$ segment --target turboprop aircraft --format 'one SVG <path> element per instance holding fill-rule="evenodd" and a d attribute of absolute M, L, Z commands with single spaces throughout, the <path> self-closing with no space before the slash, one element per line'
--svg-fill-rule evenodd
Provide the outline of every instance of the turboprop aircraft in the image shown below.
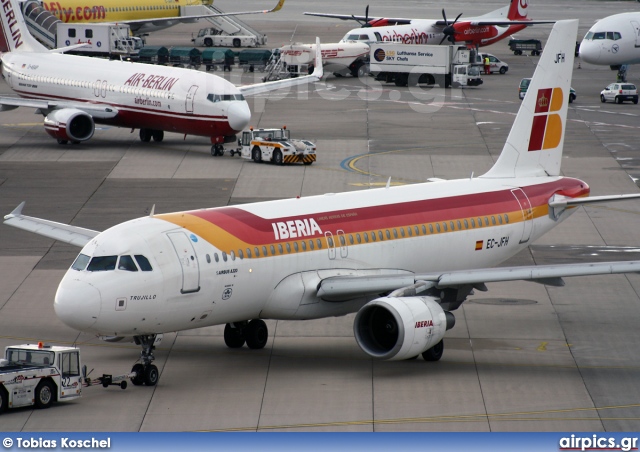
<path fill-rule="evenodd" d="M 209 18 L 278 12 L 282 8 L 285 0 L 279 0 L 277 5 L 271 10 L 245 11 L 241 12 L 196 14 L 190 14 L 186 8 L 193 7 L 208 6 L 212 4 L 214 0 L 173 0 L 169 1 L 161 0 L 102 0 L 97 4 L 92 4 L 84 0 L 57 0 L 53 1 L 43 0 L 41 5 L 52 14 L 65 23 L 108 22 L 129 25 L 132 32 L 137 35 L 165 29 L 180 23 L 193 23 L 200 19 Z"/>
<path fill-rule="evenodd" d="M 494 43 L 531 25 L 556 22 L 551 20 L 539 20 L 535 21 L 527 18 L 528 0 L 510 0 L 510 4 L 506 6 L 481 16 L 459 21 L 462 13 L 457 16 L 453 22 L 448 22 L 444 8 L 442 12 L 444 20 L 397 18 L 369 18 L 367 5 L 365 16 L 346 15 L 307 12 L 303 14 L 323 17 L 336 18 L 343 20 L 355 20 L 361 23 L 364 28 L 352 30 L 346 34 L 342 41 L 384 41 L 401 42 L 407 44 L 443 44 L 446 39 L 448 44 L 455 43 L 463 43 L 470 47 L 486 46 Z"/>
<path fill-rule="evenodd" d="M 154 214 L 122 223 L 100 232 L 23 215 L 24 202 L 5 218 L 5 223 L 83 248 L 59 284 L 54 303 L 56 315 L 69 327 L 113 340 L 131 336 L 142 347 L 141 362 L 134 366 L 134 384 L 156 385 L 159 371 L 153 363 L 154 340 L 162 333 L 225 324 L 224 339 L 228 347 L 264 348 L 269 334 L 264 319 L 306 320 L 355 313 L 354 332 L 356 341 L 365 353 L 377 359 L 402 360 L 422 355 L 427 361 L 440 360 L 444 348 L 443 337 L 455 322 L 454 312 L 474 289 L 486 290 L 486 282 L 526 280 L 557 286 L 562 285 L 562 277 L 640 271 L 640 261 L 494 268 L 564 221 L 581 204 L 640 197 L 636 194 L 588 198 L 591 190 L 585 181 L 559 175 L 560 171 L 578 21 L 559 21 L 554 28 L 498 161 L 486 174 L 478 177 L 367 190 L 172 213 Z"/>
<path fill-rule="evenodd" d="M 629 12 L 610 16 L 596 22 L 586 34 L 580 44 L 579 54 L 582 60 L 589 63 L 599 65 L 608 65 L 617 70 L 620 66 L 640 63 L 640 12 Z"/>
<path fill-rule="evenodd" d="M 209 137 L 212 144 L 211 155 L 220 155 L 224 152 L 223 143 L 236 141 L 235 134 L 245 128 L 250 120 L 251 114 L 244 96 L 317 81 L 322 77 L 321 54 L 317 52 L 315 70 L 310 76 L 237 87 L 217 75 L 185 69 L 61 54 L 69 48 L 48 50 L 30 35 L 16 0 L 2 0 L 0 46 L 2 69 L 2 76 L 12 90 L 21 97 L 0 97 L 0 112 L 21 107 L 31 107 L 43 114 L 45 131 L 61 144 L 84 142 L 93 136 L 96 123 L 139 130 L 140 139 L 144 142 L 163 140 L 165 131 Z"/>

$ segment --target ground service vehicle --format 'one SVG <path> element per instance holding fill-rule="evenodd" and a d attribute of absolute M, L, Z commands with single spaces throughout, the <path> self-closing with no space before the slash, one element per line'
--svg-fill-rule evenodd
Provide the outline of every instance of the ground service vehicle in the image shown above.
<path fill-rule="evenodd" d="M 376 79 L 389 83 L 393 82 L 398 86 L 411 86 L 419 83 L 430 84 L 437 84 L 442 87 L 456 86 L 478 86 L 483 82 L 480 76 L 480 69 L 476 66 L 471 64 L 471 51 L 464 46 L 424 45 L 415 45 L 391 43 L 377 43 L 371 46 L 370 55 L 370 71 Z"/>
<path fill-rule="evenodd" d="M 638 92 L 636 85 L 629 83 L 612 83 L 602 90 L 600 96 L 601 102 L 614 101 L 620 104 L 627 100 L 637 104 L 639 99 Z"/>
<path fill-rule="evenodd" d="M 95 23 L 81 24 L 77 23 L 58 23 L 56 30 L 56 47 L 60 48 L 84 43 L 86 45 L 72 50 L 68 53 L 89 56 L 99 56 L 115 58 L 123 57 L 136 58 L 143 45 L 141 38 L 131 36 L 129 25 L 123 25 L 104 23 L 97 24 Z"/>
<path fill-rule="evenodd" d="M 278 129 L 251 129 L 242 133 L 242 137 L 238 142 L 240 147 L 235 151 L 244 158 L 253 160 L 258 163 L 268 161 L 280 165 L 284 163 L 302 163 L 306 165 L 311 165 L 316 159 L 316 148 L 315 144 L 307 140 L 302 139 L 291 139 L 289 130 L 285 127 Z M 234 156 L 234 151 L 231 151 L 231 155 Z"/>
<path fill-rule="evenodd" d="M 482 63 L 483 63 L 482 70 L 484 73 L 484 62 L 485 58 L 489 58 L 490 68 L 490 73 L 497 73 L 504 74 L 508 71 L 509 67 L 507 63 L 502 61 L 493 55 L 484 53 L 480 55 Z"/>
<path fill-rule="evenodd" d="M 246 35 L 230 35 L 222 34 L 222 31 L 214 27 L 200 29 L 197 36 L 191 39 L 195 46 L 202 47 L 204 46 L 209 47 L 215 46 L 220 47 L 256 47 L 258 44 L 258 40 L 256 36 Z"/>
<path fill-rule="evenodd" d="M 531 81 L 531 78 L 523 78 L 520 82 L 518 92 L 520 100 L 523 100 L 526 94 L 529 85 Z M 577 93 L 571 86 L 568 99 L 571 104 L 577 97 Z"/>
<path fill-rule="evenodd" d="M 510 50 L 514 52 L 515 55 L 521 55 L 525 52 L 530 52 L 531 55 L 534 56 L 540 55 L 542 51 L 542 46 L 540 41 L 536 39 L 529 39 L 525 40 L 511 39 L 509 42 L 509 46 Z"/>
<path fill-rule="evenodd" d="M 8 408 L 36 405 L 39 408 L 48 408 L 56 401 L 68 401 L 81 397 L 83 385 L 101 384 L 105 387 L 111 385 L 117 385 L 124 389 L 127 385 L 125 378 L 136 378 L 134 374 L 115 377 L 104 375 L 96 380 L 86 379 L 86 372 L 81 366 L 80 350 L 76 347 L 52 346 L 40 343 L 12 346 L 6 347 L 4 359 L 0 359 L 0 414 Z"/>

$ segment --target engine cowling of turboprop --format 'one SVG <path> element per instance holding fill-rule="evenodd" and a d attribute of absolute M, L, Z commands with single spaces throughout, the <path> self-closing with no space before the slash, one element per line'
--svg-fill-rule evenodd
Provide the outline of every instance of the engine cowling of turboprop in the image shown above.
<path fill-rule="evenodd" d="M 402 297 L 396 298 L 384 297 L 369 302 L 358 311 L 354 321 L 354 332 L 357 343 L 365 353 L 375 358 L 383 360 L 403 360 L 417 356 L 435 345 L 444 337 L 446 330 L 451 328 L 455 321 L 453 315 L 445 312 L 433 297 Z"/>
<path fill-rule="evenodd" d="M 95 129 L 95 124 L 93 118 L 85 112 L 79 109 L 65 108 L 66 109 L 55 110 L 48 114 L 44 120 L 44 126 L 47 133 L 54 138 L 60 140 L 77 141 L 79 142 L 88 140 L 93 136 Z"/>

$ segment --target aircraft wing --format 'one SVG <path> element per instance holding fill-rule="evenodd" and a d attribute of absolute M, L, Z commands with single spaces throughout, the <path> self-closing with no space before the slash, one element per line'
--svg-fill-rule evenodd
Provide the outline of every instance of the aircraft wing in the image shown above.
<path fill-rule="evenodd" d="M 521 280 L 541 283 L 554 286 L 564 286 L 563 277 L 627 273 L 640 273 L 640 261 L 622 261 L 618 262 L 589 263 L 489 268 L 484 269 L 462 270 L 430 274 L 358 276 L 335 276 L 323 279 L 319 284 L 317 296 L 324 299 L 334 301 L 346 300 L 358 296 L 394 291 L 401 292 L 412 287 L 418 283 L 426 284 L 426 288 L 433 287 L 440 289 L 467 285 L 482 288 L 485 283 Z"/>
<path fill-rule="evenodd" d="M 23 202 L 9 214 L 4 217 L 4 224 L 28 231 L 66 243 L 82 247 L 99 234 L 99 231 L 92 230 L 65 224 L 23 215 L 22 212 L 25 202 Z"/>
<path fill-rule="evenodd" d="M 277 5 L 273 8 L 269 10 L 245 11 L 241 12 L 219 13 L 215 13 L 198 15 L 167 17 L 118 21 L 119 24 L 127 24 L 136 29 L 136 24 L 140 26 L 151 23 L 151 24 L 158 25 L 165 23 L 170 23 L 174 24 L 181 23 L 192 23 L 197 20 L 206 18 L 243 15 L 254 14 L 265 14 L 279 11 L 284 4 L 285 0 L 279 0 Z"/>
<path fill-rule="evenodd" d="M 38 109 L 43 112 L 47 112 L 53 110 L 67 108 L 74 108 L 85 112 L 96 118 L 107 119 L 115 117 L 119 113 L 117 109 L 109 105 L 101 104 L 93 104 L 77 102 L 55 101 L 49 101 L 33 99 L 27 99 L 16 97 L 4 97 L 0 96 L 0 111 L 6 111 L 21 107 L 25 107 Z"/>
<path fill-rule="evenodd" d="M 306 15 L 344 20 L 353 20 L 359 22 L 371 21 L 384 20 L 390 23 L 394 23 L 398 25 L 411 24 L 414 19 L 406 18 L 378 17 L 371 17 L 356 15 L 330 14 L 328 13 L 305 12 L 302 14 Z"/>
<path fill-rule="evenodd" d="M 301 77 L 280 80 L 243 86 L 239 86 L 238 88 L 243 95 L 248 96 L 271 91 L 283 88 L 316 82 L 322 79 L 323 73 L 322 59 L 320 45 L 320 39 L 316 37 L 316 53 L 314 69 L 313 73 L 309 75 Z"/>
<path fill-rule="evenodd" d="M 482 20 L 480 21 L 470 21 L 470 24 L 474 26 L 492 25 L 499 26 L 522 25 L 552 24 L 558 21 L 556 20 L 524 20 L 520 21 L 512 20 Z"/>

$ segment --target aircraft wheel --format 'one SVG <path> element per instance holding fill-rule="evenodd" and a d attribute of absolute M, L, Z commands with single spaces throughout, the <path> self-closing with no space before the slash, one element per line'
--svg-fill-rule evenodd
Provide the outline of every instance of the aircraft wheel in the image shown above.
<path fill-rule="evenodd" d="M 245 337 L 241 328 L 233 327 L 229 324 L 226 324 L 224 331 L 224 340 L 226 345 L 230 348 L 240 348 L 244 345 L 245 341 Z"/>
<path fill-rule="evenodd" d="M 606 102 L 605 96 L 601 94 L 600 97 L 601 102 L 604 103 Z"/>
<path fill-rule="evenodd" d="M 441 341 L 436 344 L 431 348 L 422 353 L 423 359 L 426 361 L 439 361 L 443 355 L 444 347 L 444 343 L 442 339 Z"/>
<path fill-rule="evenodd" d="M 160 130 L 154 130 L 153 129 L 152 134 L 153 141 L 158 142 L 162 142 L 164 137 L 164 131 Z"/>
<path fill-rule="evenodd" d="M 54 398 L 54 385 L 48 380 L 43 380 L 37 387 L 34 394 L 36 406 L 41 409 L 48 408 L 52 405 Z"/>
<path fill-rule="evenodd" d="M 262 162 L 262 157 L 260 148 L 258 146 L 254 146 L 254 147 L 252 150 L 252 157 L 254 161 L 254 162 L 258 163 Z"/>
<path fill-rule="evenodd" d="M 151 364 L 145 367 L 144 374 L 144 383 L 148 386 L 155 386 L 159 379 L 159 373 L 158 369 L 155 365 Z"/>
<path fill-rule="evenodd" d="M 252 349 L 262 349 L 266 345 L 268 338 L 268 329 L 266 324 L 263 320 L 255 319 L 250 321 L 246 328 L 244 332 L 247 346 Z"/>
<path fill-rule="evenodd" d="M 149 142 L 151 139 L 152 135 L 150 130 L 145 128 L 141 128 L 139 132 L 140 140 L 143 142 Z"/>
<path fill-rule="evenodd" d="M 58 144 L 63 145 L 64 145 L 68 144 L 68 140 L 58 139 L 57 140 Z"/>
<path fill-rule="evenodd" d="M 132 367 L 131 372 L 135 372 L 136 376 L 130 379 L 133 385 L 138 386 L 142 385 L 144 382 L 144 367 L 142 364 L 138 363 Z"/>
<path fill-rule="evenodd" d="M 282 153 L 278 150 L 276 150 L 273 155 L 273 162 L 277 165 L 282 165 L 283 163 L 283 158 Z"/>

